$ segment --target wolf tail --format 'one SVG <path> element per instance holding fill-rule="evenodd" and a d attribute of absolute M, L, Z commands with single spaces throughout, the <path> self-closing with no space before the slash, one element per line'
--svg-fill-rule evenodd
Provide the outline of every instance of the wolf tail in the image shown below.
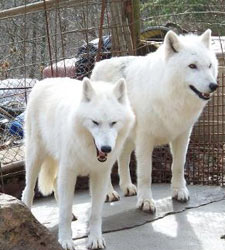
<path fill-rule="evenodd" d="M 55 191 L 55 186 L 57 175 L 57 163 L 53 158 L 49 157 L 47 157 L 43 163 L 41 167 L 41 168 L 38 179 L 38 187 L 40 192 L 44 195 L 48 195 L 52 193 L 52 191 Z"/>

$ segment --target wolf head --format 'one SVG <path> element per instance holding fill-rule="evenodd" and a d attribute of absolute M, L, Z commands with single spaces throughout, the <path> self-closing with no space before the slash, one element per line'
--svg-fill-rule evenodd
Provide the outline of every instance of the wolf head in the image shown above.
<path fill-rule="evenodd" d="M 164 51 L 165 59 L 167 66 L 165 67 L 169 68 L 170 74 L 172 78 L 175 78 L 171 81 L 177 83 L 178 90 L 181 86 L 179 84 L 186 85 L 181 87 L 187 89 L 193 95 L 197 98 L 199 98 L 204 101 L 209 100 L 212 92 L 216 90 L 218 86 L 217 81 L 218 67 L 218 63 L 215 54 L 211 48 L 211 30 L 207 29 L 201 36 L 191 34 L 184 36 L 180 36 L 176 35 L 173 31 L 169 31 L 166 36 L 164 42 Z"/>
<path fill-rule="evenodd" d="M 88 78 L 84 78 L 83 83 L 82 98 L 79 110 L 79 113 L 82 121 L 82 125 L 86 130 L 92 138 L 92 147 L 96 147 L 97 159 L 101 162 L 107 161 L 107 154 L 108 154 L 114 151 L 115 147 L 120 148 L 125 140 L 134 122 L 134 115 L 131 108 L 127 95 L 125 80 L 121 79 L 114 84 L 103 82 L 91 82 Z"/>

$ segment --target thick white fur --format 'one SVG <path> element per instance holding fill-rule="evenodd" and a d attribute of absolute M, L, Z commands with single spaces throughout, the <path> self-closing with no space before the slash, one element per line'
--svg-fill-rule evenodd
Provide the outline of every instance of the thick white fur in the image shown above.
<path fill-rule="evenodd" d="M 92 202 L 90 221 L 89 248 L 103 248 L 105 244 L 102 234 L 101 227 L 102 222 L 101 213 L 106 193 L 112 165 L 116 160 L 130 130 L 134 123 L 134 115 L 127 97 L 125 81 L 123 79 L 119 80 L 115 85 L 110 85 L 103 82 L 91 82 L 86 78 L 82 82 L 66 78 L 51 78 L 46 79 L 35 85 L 30 95 L 25 118 L 25 142 L 26 176 L 26 186 L 22 195 L 22 199 L 27 206 L 31 207 L 33 199 L 35 183 L 39 174 L 39 187 L 43 194 L 50 194 L 54 189 L 59 205 L 59 241 L 64 249 L 74 249 L 74 244 L 72 240 L 71 222 L 72 216 L 72 205 L 75 183 L 78 175 L 90 175 L 90 187 Z M 103 162 L 98 161 L 96 155 L 96 145 L 100 151 L 101 147 L 107 145 L 113 149 L 108 155 L 107 161 Z M 97 125 L 92 121 L 99 122 Z"/>
<path fill-rule="evenodd" d="M 173 31 L 169 31 L 166 36 L 163 45 L 155 52 L 144 56 L 118 57 L 98 62 L 94 68 L 91 78 L 93 80 L 103 80 L 113 82 L 122 77 L 126 78 L 129 98 L 136 116 L 137 124 L 126 143 L 125 149 L 119 160 L 120 186 L 126 195 L 135 193 L 135 188 L 131 181 L 128 168 L 130 154 L 134 147 L 131 143 L 135 143 L 135 150 L 138 168 L 137 170 L 138 182 L 138 201 L 137 206 L 144 211 L 154 211 L 155 207 L 151 192 L 152 152 L 155 145 L 170 144 L 171 152 L 173 156 L 172 173 L 172 197 L 181 200 L 187 200 L 189 195 L 184 176 L 184 164 L 190 136 L 193 126 L 207 102 L 194 93 L 188 85 L 192 85 L 201 92 L 207 93 L 211 92 L 208 84 L 212 83 L 216 84 L 218 63 L 215 55 L 211 48 L 211 31 L 208 30 L 200 36 L 189 34 L 185 36 L 177 36 Z M 109 195 L 113 192 L 111 184 L 109 187 Z M 191 68 L 190 64 L 195 64 L 197 68 Z"/>

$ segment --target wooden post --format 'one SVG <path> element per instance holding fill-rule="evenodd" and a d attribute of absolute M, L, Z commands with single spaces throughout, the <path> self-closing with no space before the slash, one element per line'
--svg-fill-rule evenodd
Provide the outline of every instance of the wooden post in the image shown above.
<path fill-rule="evenodd" d="M 132 33 L 133 37 L 134 48 L 137 50 L 139 46 L 140 42 L 140 0 L 135 0 L 131 1 L 133 2 L 133 29 Z"/>
<path fill-rule="evenodd" d="M 124 55 L 133 54 L 133 45 L 131 33 L 130 31 L 128 18 L 126 12 L 126 7 L 127 0 L 125 1 L 111 0 L 110 5 L 111 18 L 110 21 L 110 26 L 112 34 L 112 52 L 113 56 L 120 56 Z"/>
<path fill-rule="evenodd" d="M 132 40 L 134 54 L 138 54 L 136 53 L 139 46 L 140 40 L 140 1 L 138 0 L 128 0 L 124 2 L 124 8 L 125 16 L 127 17 L 130 31 Z"/>

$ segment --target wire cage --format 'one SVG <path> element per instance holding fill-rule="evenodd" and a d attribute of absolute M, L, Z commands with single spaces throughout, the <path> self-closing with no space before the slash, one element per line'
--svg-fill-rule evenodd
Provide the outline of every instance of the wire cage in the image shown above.
<path fill-rule="evenodd" d="M 173 29 L 178 33 L 184 34 L 188 32 L 196 33 L 200 34 L 209 28 L 212 30 L 213 40 L 212 45 L 217 55 L 219 62 L 219 74 L 218 78 L 219 86 L 218 90 L 208 104 L 194 128 L 192 134 L 187 155 L 185 169 L 186 180 L 191 184 L 220 185 L 224 186 L 225 182 L 225 111 L 224 107 L 225 103 L 224 99 L 225 95 L 225 38 L 224 25 L 225 7 L 222 1 L 193 1 L 166 1 L 161 0 L 157 1 L 144 1 L 141 7 L 142 13 L 142 24 L 145 31 L 143 34 L 147 36 L 148 32 L 152 26 L 162 26 Z M 155 149 L 153 156 L 154 162 L 153 173 L 153 181 L 158 182 L 170 182 L 171 177 L 171 173 L 170 169 L 172 160 L 168 146 Z"/>
<path fill-rule="evenodd" d="M 0 140 L 1 185 L 0 189 L 19 197 L 21 192 L 24 180 L 23 126 L 24 112 L 29 94 L 31 89 L 37 82 L 43 78 L 52 77 L 68 77 L 81 79 L 85 76 L 89 76 L 94 66 L 95 61 L 101 60 L 114 56 L 131 55 L 136 53 L 136 41 L 132 32 L 133 15 L 132 10 L 133 6 L 131 1 L 124 1 L 116 0 L 108 1 L 90 0 L 46 0 L 40 1 L 36 0 L 21 0 L 17 1 L 1 1 L 0 6 L 0 26 L 2 33 L 0 52 Z"/>
<path fill-rule="evenodd" d="M 188 32 L 202 33 L 206 28 L 211 28 L 213 33 L 213 45 L 216 51 L 220 64 L 218 81 L 220 86 L 217 92 L 207 106 L 195 127 L 192 135 L 186 162 L 185 171 L 187 182 L 195 184 L 224 185 L 225 181 L 225 99 L 225 28 L 225 8 L 220 0 L 211 1 L 210 4 L 205 0 L 197 4 L 193 1 L 187 4 L 180 1 L 169 1 L 161 0 L 157 1 L 117 0 L 29 0 L 9 1 L 3 0 L 0 4 L 0 27 L 2 34 L 0 50 L 0 145 L 1 181 L 0 188 L 3 192 L 6 187 L 10 189 L 9 193 L 20 193 L 22 184 L 17 183 L 24 183 L 23 122 L 23 117 L 26 104 L 31 88 L 40 80 L 47 77 L 69 77 L 79 79 L 90 75 L 96 61 L 103 60 L 113 56 L 136 55 L 144 55 L 157 49 L 160 45 L 167 31 L 172 29 L 178 33 L 184 34 Z M 153 182 L 169 182 L 171 177 L 171 157 L 168 147 L 155 148 L 153 155 Z M 131 171 L 135 178 L 135 161 L 133 156 L 131 163 Z"/>

